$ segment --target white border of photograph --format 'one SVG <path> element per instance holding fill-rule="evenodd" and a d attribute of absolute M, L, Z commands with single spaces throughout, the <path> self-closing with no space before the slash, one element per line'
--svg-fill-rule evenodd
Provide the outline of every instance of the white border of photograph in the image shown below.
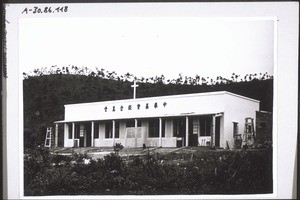
<path fill-rule="evenodd" d="M 297 169 L 296 165 L 297 147 L 297 133 L 298 111 L 297 103 L 298 93 L 298 40 L 299 6 L 297 2 L 270 2 L 266 3 L 250 2 L 248 3 L 134 3 L 64 4 L 45 4 L 41 6 L 69 6 L 69 12 L 63 13 L 33 15 L 35 14 L 21 14 L 26 7 L 32 7 L 38 4 L 12 4 L 6 5 L 6 22 L 7 74 L 8 78 L 3 80 L 3 111 L 4 119 L 3 124 L 4 160 L 3 173 L 4 177 L 3 189 L 5 198 L 12 199 L 123 199 L 195 199 L 201 198 L 206 199 L 273 199 L 282 198 L 289 199 L 296 196 L 296 185 Z M 22 70 L 19 65 L 19 19 L 24 18 L 31 18 L 93 17 L 145 17 L 154 15 L 172 17 L 183 16 L 187 17 L 244 18 L 270 19 L 275 21 L 274 34 L 275 41 L 274 46 L 274 101 L 273 136 L 274 148 L 273 159 L 274 171 L 273 194 L 241 195 L 189 195 L 147 196 L 59 196 L 24 197 L 23 192 L 23 98 Z"/>

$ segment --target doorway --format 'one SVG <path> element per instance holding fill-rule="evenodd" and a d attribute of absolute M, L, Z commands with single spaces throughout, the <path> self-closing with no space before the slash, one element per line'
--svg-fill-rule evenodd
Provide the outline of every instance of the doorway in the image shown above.
<path fill-rule="evenodd" d="M 173 121 L 173 137 L 177 137 L 177 142 L 176 146 L 179 147 L 180 147 L 184 146 L 185 142 L 185 138 L 186 124 L 186 119 L 184 118 L 174 118 Z"/>
<path fill-rule="evenodd" d="M 215 145 L 216 147 L 220 147 L 220 124 L 221 118 L 220 116 L 215 118 L 216 119 L 215 130 Z"/>
<path fill-rule="evenodd" d="M 90 147 L 91 145 L 91 123 L 81 123 L 79 124 L 75 124 L 75 139 L 78 139 L 79 141 L 79 147 Z"/>

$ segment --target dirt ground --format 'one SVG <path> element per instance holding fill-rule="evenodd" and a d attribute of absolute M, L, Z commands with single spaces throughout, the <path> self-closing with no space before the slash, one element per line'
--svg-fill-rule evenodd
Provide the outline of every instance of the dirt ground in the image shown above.
<path fill-rule="evenodd" d="M 141 155 L 145 155 L 149 153 L 154 154 L 164 155 L 172 153 L 185 154 L 192 154 L 196 153 L 200 151 L 213 151 L 206 147 L 180 147 L 182 148 L 171 147 L 167 148 L 163 147 L 164 148 L 153 147 L 145 148 L 145 149 L 141 147 L 142 148 L 125 148 L 119 151 L 119 155 L 122 157 L 136 156 Z M 57 148 L 50 151 L 54 154 L 63 155 L 71 155 L 74 153 L 82 154 L 86 154 L 90 157 L 94 159 L 103 158 L 104 156 L 114 152 L 114 151 L 113 147 L 87 147 L 83 148 Z"/>

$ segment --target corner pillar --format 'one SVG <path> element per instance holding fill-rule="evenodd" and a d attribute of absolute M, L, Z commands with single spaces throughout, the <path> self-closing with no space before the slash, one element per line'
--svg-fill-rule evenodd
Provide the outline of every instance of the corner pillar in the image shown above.
<path fill-rule="evenodd" d="M 135 147 L 137 147 L 137 139 L 138 141 L 137 137 L 137 133 L 138 121 L 139 120 L 135 119 L 135 130 L 134 128 L 135 132 Z"/>
<path fill-rule="evenodd" d="M 211 141 L 212 140 L 211 146 L 214 147 L 215 145 L 215 130 L 216 118 L 214 114 L 212 117 L 212 135 L 211 133 L 212 137 Z"/>
<path fill-rule="evenodd" d="M 72 139 L 73 147 L 75 147 L 74 141 L 75 137 L 75 123 L 72 123 Z"/>
<path fill-rule="evenodd" d="M 162 118 L 159 118 L 159 147 L 162 147 Z"/>
<path fill-rule="evenodd" d="M 58 125 L 56 122 L 55 127 L 55 148 L 58 147 Z"/>
<path fill-rule="evenodd" d="M 91 147 L 94 147 L 94 123 L 92 120 L 91 125 Z"/>
<path fill-rule="evenodd" d="M 115 120 L 112 120 L 112 133 L 113 143 L 113 147 L 115 144 Z"/>
<path fill-rule="evenodd" d="M 186 137 L 185 146 L 188 146 L 189 142 L 189 119 L 190 118 L 186 117 Z"/>
<path fill-rule="evenodd" d="M 64 123 L 64 134 L 65 142 L 64 146 L 68 146 L 69 145 L 68 142 L 68 127 L 67 123 Z"/>

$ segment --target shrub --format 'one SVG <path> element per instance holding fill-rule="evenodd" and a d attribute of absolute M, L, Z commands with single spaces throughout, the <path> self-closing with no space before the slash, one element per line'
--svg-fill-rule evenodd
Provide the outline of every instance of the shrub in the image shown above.
<path fill-rule="evenodd" d="M 51 155 L 46 149 L 40 148 L 28 153 L 24 156 L 25 178 L 25 195 L 87 195 L 96 194 L 100 195 L 107 194 L 132 194 L 137 195 L 174 194 L 240 194 L 263 193 L 272 192 L 272 152 L 268 149 L 240 151 L 202 151 L 192 157 L 187 155 L 154 155 L 149 152 L 143 156 L 135 156 L 130 162 L 125 162 L 118 154 L 114 153 L 107 155 L 103 159 L 93 160 L 86 155 L 76 154 L 72 155 L 71 159 L 63 156 Z M 189 160 L 180 160 L 184 157 Z M 88 159 L 89 163 L 83 162 Z"/>

